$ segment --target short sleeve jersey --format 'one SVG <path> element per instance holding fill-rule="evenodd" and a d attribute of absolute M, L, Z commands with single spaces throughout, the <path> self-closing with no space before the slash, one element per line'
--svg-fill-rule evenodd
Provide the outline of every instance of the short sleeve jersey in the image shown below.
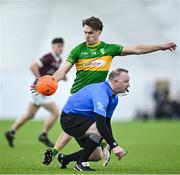
<path fill-rule="evenodd" d="M 62 111 L 68 114 L 78 114 L 87 117 L 92 120 L 95 120 L 95 113 L 96 113 L 104 117 L 106 117 L 111 118 L 116 107 L 118 103 L 118 98 L 117 96 L 112 94 L 112 91 L 110 87 L 109 82 L 106 81 L 106 82 L 97 83 L 89 85 L 88 85 L 80 90 L 78 92 L 71 96 L 69 98 Z"/>
<path fill-rule="evenodd" d="M 67 61 L 71 63 L 71 64 L 75 64 L 77 72 L 76 75 L 73 86 L 72 85 L 71 92 L 72 94 L 76 92 L 81 89 L 81 88 L 93 83 L 97 83 L 105 81 L 112 61 L 113 57 L 117 56 L 121 54 L 123 49 L 123 46 L 116 44 L 108 44 L 102 41 L 101 41 L 96 45 L 92 46 L 88 46 L 85 42 L 79 45 L 73 49 L 67 59 Z"/>
<path fill-rule="evenodd" d="M 59 67 L 62 61 L 62 60 L 60 57 L 57 61 L 57 58 L 56 60 L 52 53 L 49 53 L 45 55 L 38 60 L 38 62 L 41 66 L 39 67 L 39 71 L 41 76 L 48 75 L 53 75 Z M 37 82 L 37 80 L 35 80 L 34 83 L 35 85 Z"/>
<path fill-rule="evenodd" d="M 39 61 L 43 64 L 42 65 L 39 69 L 40 73 L 41 76 L 48 75 L 53 75 L 59 67 L 62 61 L 62 60 L 60 57 L 57 61 L 52 54 L 53 53 L 49 53 L 45 55 L 41 58 L 40 59 Z"/>

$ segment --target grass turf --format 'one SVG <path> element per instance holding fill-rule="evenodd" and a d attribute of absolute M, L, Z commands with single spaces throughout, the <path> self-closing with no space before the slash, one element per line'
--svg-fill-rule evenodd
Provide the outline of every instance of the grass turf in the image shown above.
<path fill-rule="evenodd" d="M 126 150 L 128 151 L 128 155 L 122 160 L 118 161 L 112 152 L 110 164 L 106 167 L 102 167 L 101 162 L 91 163 L 91 167 L 96 169 L 96 172 L 85 173 L 88 174 L 119 174 L 126 173 L 133 174 L 138 173 L 145 174 L 143 173 L 163 174 L 180 173 L 180 121 L 158 121 L 140 122 L 136 122 L 118 123 L 119 122 L 113 123 L 113 127 L 114 135 L 119 144 Z M 15 148 L 11 148 L 8 146 L 3 133 L 9 128 L 13 121 L 0 121 L 0 174 L 14 174 L 12 173 L 21 174 L 19 173 L 28 174 L 73 174 L 80 173 L 73 170 L 74 163 L 69 164 L 68 169 L 59 169 L 57 161 L 55 161 L 47 167 L 42 164 L 43 152 L 46 150 L 45 146 L 38 142 L 37 138 L 43 124 L 42 122 L 38 121 L 29 122 L 17 132 L 15 142 Z M 68 146 L 61 152 L 66 153 L 70 153 L 79 149 L 79 147 L 73 139 Z M 58 121 L 55 126 L 51 131 L 49 135 L 54 142 L 61 130 Z"/>

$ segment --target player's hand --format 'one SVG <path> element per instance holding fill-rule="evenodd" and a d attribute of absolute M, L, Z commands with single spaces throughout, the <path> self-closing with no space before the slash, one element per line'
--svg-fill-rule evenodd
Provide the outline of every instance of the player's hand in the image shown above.
<path fill-rule="evenodd" d="M 171 42 L 170 42 L 168 43 L 167 43 L 163 45 L 162 46 L 161 50 L 167 50 L 174 51 L 176 49 L 177 45 L 175 43 Z"/>
<path fill-rule="evenodd" d="M 36 85 L 38 80 L 40 79 L 38 77 L 35 82 L 35 84 L 31 85 L 31 93 L 35 94 L 36 96 L 40 94 L 37 90 L 37 85 Z"/>
<path fill-rule="evenodd" d="M 37 90 L 37 88 L 36 90 L 37 85 L 32 85 L 31 88 L 31 93 L 35 94 L 36 96 L 40 94 Z"/>
<path fill-rule="evenodd" d="M 117 146 L 112 149 L 115 154 L 118 158 L 118 160 L 120 160 L 127 154 L 125 150 L 119 146 Z"/>

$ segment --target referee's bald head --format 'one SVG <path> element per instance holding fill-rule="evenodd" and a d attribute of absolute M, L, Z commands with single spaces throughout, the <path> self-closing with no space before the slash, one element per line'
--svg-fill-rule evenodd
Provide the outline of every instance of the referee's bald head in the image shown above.
<path fill-rule="evenodd" d="M 122 68 L 118 68 L 110 72 L 108 80 L 109 78 L 110 81 L 114 81 L 113 80 L 117 79 L 117 77 L 119 77 L 122 72 L 128 73 L 128 70 Z"/>

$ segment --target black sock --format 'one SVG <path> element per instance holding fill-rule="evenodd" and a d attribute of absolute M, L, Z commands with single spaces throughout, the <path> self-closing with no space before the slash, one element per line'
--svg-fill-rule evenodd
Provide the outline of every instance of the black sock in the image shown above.
<path fill-rule="evenodd" d="M 15 130 L 10 130 L 11 134 L 14 135 L 15 135 Z"/>
<path fill-rule="evenodd" d="M 46 137 L 47 137 L 47 133 L 45 132 L 43 132 L 39 135 Z"/>
<path fill-rule="evenodd" d="M 67 162 L 76 161 L 78 161 L 80 158 L 80 156 L 83 150 L 79 150 L 81 151 L 78 151 L 69 155 L 66 155 L 65 158 Z"/>
<path fill-rule="evenodd" d="M 89 137 L 88 137 L 85 143 L 84 148 L 82 151 L 81 156 L 80 154 L 80 158 L 77 162 L 77 163 L 86 162 L 87 162 L 89 157 L 92 153 L 97 147 L 98 145 L 99 147 L 99 143 L 96 142 Z"/>

